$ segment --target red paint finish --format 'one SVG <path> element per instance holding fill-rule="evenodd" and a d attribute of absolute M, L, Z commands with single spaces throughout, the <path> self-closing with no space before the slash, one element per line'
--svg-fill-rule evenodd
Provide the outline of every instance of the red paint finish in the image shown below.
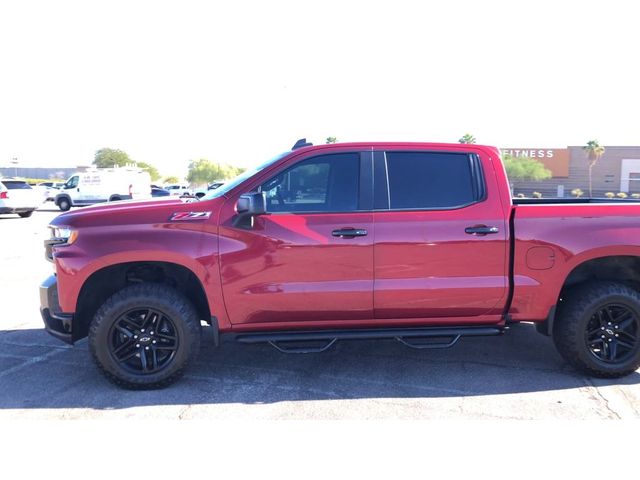
<path fill-rule="evenodd" d="M 220 230 L 220 260 L 223 291 L 228 314 L 233 324 L 272 322 L 302 322 L 317 320 L 350 320 L 371 318 L 373 310 L 373 255 L 372 236 L 358 237 L 349 239 L 333 237 L 331 231 L 347 227 L 372 229 L 372 213 L 354 213 L 350 214 L 275 214 L 257 218 L 252 229 L 244 230 L 222 226 Z"/>
<path fill-rule="evenodd" d="M 504 309 L 508 290 L 508 222 L 500 197 L 500 185 L 492 168 L 485 168 L 486 199 L 477 203 L 458 209 L 426 211 L 379 211 L 374 214 L 375 230 L 375 288 L 374 293 L 375 317 L 380 319 L 407 318 L 471 317 L 501 313 Z M 494 226 L 500 230 L 495 234 L 480 236 L 465 233 L 465 228 L 479 225 Z M 491 152 L 476 151 L 487 166 L 491 166 Z"/>
<path fill-rule="evenodd" d="M 589 260 L 611 256 L 640 256 L 640 247 L 637 240 L 640 226 L 640 205 L 632 204 L 588 204 L 562 205 L 519 205 L 515 207 L 515 258 L 514 269 L 516 273 L 514 293 L 511 309 L 513 319 L 540 321 L 546 318 L 551 308 L 557 303 L 564 281 L 577 266 Z M 533 269 L 531 265 L 527 265 L 527 253 L 533 248 L 544 247 L 552 250 L 554 259 L 553 268 L 543 269 Z"/>
<path fill-rule="evenodd" d="M 504 309 L 508 286 L 508 256 L 506 224 L 499 210 L 492 212 L 490 203 L 483 202 L 463 209 L 447 211 L 417 212 L 393 212 L 375 213 L 375 318 L 444 317 L 475 316 L 500 312 Z M 483 236 L 474 236 L 465 233 L 465 227 L 478 224 L 498 226 L 500 230 L 498 234 Z"/>
<path fill-rule="evenodd" d="M 501 323 L 507 310 L 514 320 L 544 320 L 557 300 L 566 277 L 580 264 L 591 259 L 613 255 L 639 256 L 640 205 L 512 205 L 508 183 L 496 149 L 474 145 L 383 143 L 310 146 L 289 153 L 216 199 L 186 204 L 175 198 L 145 202 L 125 202 L 91 207 L 62 214 L 51 223 L 79 230 L 79 238 L 73 245 L 54 247 L 60 303 L 64 313 L 75 313 L 81 288 L 93 273 L 109 266 L 132 262 L 162 261 L 181 265 L 193 272 L 205 291 L 210 311 L 217 317 L 221 332 L 273 329 L 486 324 Z M 263 182 L 301 160 L 327 153 L 405 150 L 476 153 L 480 158 L 486 184 L 486 199 L 460 209 L 425 211 L 360 211 L 340 213 L 278 213 L 256 217 L 251 228 L 234 227 L 236 201 L 241 194 L 253 191 Z M 498 234 L 476 236 L 465 233 L 465 228 L 479 225 L 498 226 Z M 334 237 L 332 231 L 345 228 L 364 229 L 368 235 L 351 238 Z M 514 243 L 513 291 L 510 291 L 510 241 Z M 188 221 L 171 221 L 172 215 L 188 212 Z M 509 220 L 513 214 L 514 229 L 509 231 Z"/>

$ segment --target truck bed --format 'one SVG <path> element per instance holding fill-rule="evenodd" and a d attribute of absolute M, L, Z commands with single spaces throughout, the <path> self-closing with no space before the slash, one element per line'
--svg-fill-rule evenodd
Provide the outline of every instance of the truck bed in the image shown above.
<path fill-rule="evenodd" d="M 513 205 L 536 205 L 559 204 L 596 204 L 609 203 L 613 204 L 628 203 L 640 203 L 640 199 L 623 199 L 617 198 L 613 199 L 605 198 L 513 198 Z"/>

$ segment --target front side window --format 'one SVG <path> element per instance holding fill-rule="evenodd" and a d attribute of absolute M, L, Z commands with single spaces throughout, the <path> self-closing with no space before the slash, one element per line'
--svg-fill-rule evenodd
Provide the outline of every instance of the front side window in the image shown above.
<path fill-rule="evenodd" d="M 302 161 L 267 181 L 260 186 L 260 191 L 265 192 L 267 199 L 267 212 L 343 212 L 354 211 L 358 209 L 359 176 L 359 153 L 345 153 L 319 156 Z"/>
<path fill-rule="evenodd" d="M 475 196 L 470 156 L 466 154 L 431 152 L 386 152 L 387 162 L 389 197 L 389 204 L 391 209 L 439 209 L 460 207 L 472 203 L 476 200 Z"/>
<path fill-rule="evenodd" d="M 74 176 L 70 178 L 65 185 L 65 189 L 77 188 L 79 181 L 79 176 Z"/>

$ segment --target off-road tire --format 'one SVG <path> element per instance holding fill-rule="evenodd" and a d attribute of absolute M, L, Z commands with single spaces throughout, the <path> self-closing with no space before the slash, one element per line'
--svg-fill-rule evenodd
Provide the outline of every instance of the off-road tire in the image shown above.
<path fill-rule="evenodd" d="M 61 197 L 63 198 L 58 199 L 56 203 L 60 210 L 63 211 L 68 211 L 71 207 L 71 203 L 69 199 L 65 197 Z"/>
<path fill-rule="evenodd" d="M 182 376 L 185 370 L 200 350 L 201 328 L 197 312 L 189 300 L 176 290 L 165 285 L 152 283 L 144 283 L 129 286 L 112 295 L 99 309 L 95 315 L 89 330 L 89 347 L 96 364 L 108 380 L 121 387 L 129 389 L 153 389 L 166 387 Z M 167 364 L 154 373 L 133 372 L 117 360 L 112 350 L 112 337 L 116 323 L 120 321 L 129 312 L 147 308 L 160 312 L 172 321 L 177 339 L 177 345 L 174 355 Z"/>
<path fill-rule="evenodd" d="M 25 212 L 18 213 L 18 215 L 22 218 L 26 218 L 31 217 L 31 216 L 33 213 L 33 211 L 29 211 Z"/>
<path fill-rule="evenodd" d="M 558 316 L 554 323 L 553 339 L 557 349 L 563 358 L 575 368 L 581 372 L 591 376 L 603 378 L 619 378 L 636 371 L 640 366 L 640 342 L 638 338 L 640 334 L 640 293 L 628 286 L 620 283 L 604 282 L 592 282 L 574 287 L 563 295 L 563 300 L 559 306 Z M 587 331 L 589 324 L 594 325 L 594 316 L 606 306 L 616 306 L 628 309 L 634 317 L 636 337 L 633 349 L 627 349 L 627 357 L 618 362 L 606 362 L 601 360 L 591 351 L 587 337 Z"/>

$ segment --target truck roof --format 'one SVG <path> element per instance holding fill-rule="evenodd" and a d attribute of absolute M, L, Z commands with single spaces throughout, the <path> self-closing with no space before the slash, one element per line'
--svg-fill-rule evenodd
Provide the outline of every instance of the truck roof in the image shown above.
<path fill-rule="evenodd" d="M 294 151 L 307 151 L 330 149 L 335 148 L 354 147 L 380 149 L 400 148 L 405 149 L 410 148 L 414 148 L 422 150 L 431 148 L 439 150 L 447 149 L 454 150 L 459 150 L 478 149 L 499 154 L 499 148 L 487 145 L 435 142 L 377 142 L 351 142 L 324 144 L 315 145 L 307 144 L 291 150 Z"/>

